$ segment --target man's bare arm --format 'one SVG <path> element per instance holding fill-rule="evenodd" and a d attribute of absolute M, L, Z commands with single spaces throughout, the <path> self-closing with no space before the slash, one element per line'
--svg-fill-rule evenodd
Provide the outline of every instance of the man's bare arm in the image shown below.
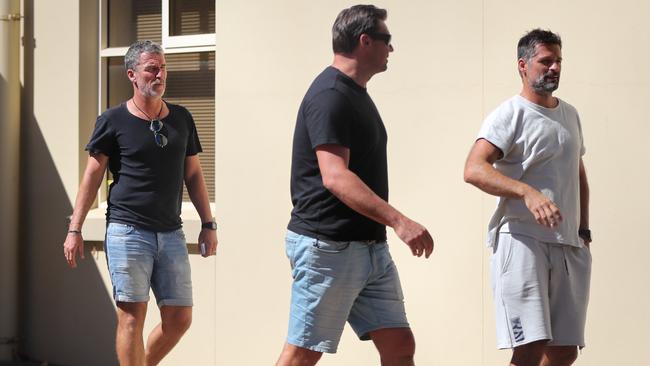
<path fill-rule="evenodd" d="M 187 188 L 188 194 L 200 217 L 202 222 L 206 222 L 211 221 L 213 216 L 211 211 L 209 197 L 198 155 L 193 155 L 185 157 L 185 162 L 184 181 Z M 198 241 L 199 245 L 204 242 L 206 246 L 206 252 L 203 256 L 205 257 L 216 254 L 216 250 L 218 242 L 215 230 L 202 229 L 199 235 Z"/>
<path fill-rule="evenodd" d="M 70 267 L 75 268 L 77 264 L 76 259 L 77 253 L 84 259 L 83 246 L 83 238 L 81 234 L 81 228 L 91 206 L 95 199 L 96 195 L 104 176 L 108 161 L 108 157 L 100 153 L 90 153 L 85 171 L 76 197 L 74 210 L 70 222 L 68 230 L 78 232 L 68 233 L 64 245 L 64 254 Z"/>
<path fill-rule="evenodd" d="M 427 259 L 433 251 L 433 239 L 425 227 L 408 218 L 374 193 L 358 176 L 348 169 L 349 161 L 349 149 L 339 145 L 321 145 L 315 149 L 324 186 L 341 201 L 355 211 L 375 221 L 393 228 L 400 239 L 408 245 L 414 255 L 419 256 L 424 254 Z"/>
<path fill-rule="evenodd" d="M 479 139 L 475 143 L 470 152 L 466 161 L 464 172 L 464 180 L 485 192 L 497 196 L 523 200 L 539 224 L 549 227 L 554 227 L 563 219 L 558 207 L 551 200 L 536 189 L 524 183 L 508 177 L 496 170 L 493 165 L 500 157 L 502 153 L 496 146 L 484 139 Z"/>

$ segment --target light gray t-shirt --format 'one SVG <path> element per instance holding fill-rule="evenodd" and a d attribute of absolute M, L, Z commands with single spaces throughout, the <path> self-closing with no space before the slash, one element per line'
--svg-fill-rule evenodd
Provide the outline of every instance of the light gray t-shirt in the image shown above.
<path fill-rule="evenodd" d="M 484 120 L 478 138 L 483 138 L 495 145 L 502 151 L 503 157 L 494 164 L 495 168 L 504 175 L 523 182 L 539 190 L 557 205 L 563 217 L 563 221 L 557 227 L 549 228 L 537 223 L 533 215 L 522 200 L 499 197 L 496 210 L 490 221 L 487 244 L 494 246 L 498 232 L 516 233 L 529 236 L 543 242 L 558 243 L 581 247 L 583 243 L 578 236 L 578 229 L 580 213 L 579 172 L 579 161 L 585 151 L 579 117 L 575 108 L 558 98 L 559 104 L 554 108 L 548 108 L 535 104 L 520 96 L 516 95 L 503 103 Z"/>

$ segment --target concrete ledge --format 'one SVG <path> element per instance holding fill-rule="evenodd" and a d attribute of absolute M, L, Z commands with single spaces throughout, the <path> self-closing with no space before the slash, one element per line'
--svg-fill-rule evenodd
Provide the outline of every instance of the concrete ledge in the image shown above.
<path fill-rule="evenodd" d="M 104 241 L 106 226 L 106 220 L 105 216 L 106 210 L 106 204 L 104 203 L 97 208 L 90 210 L 87 216 L 82 229 L 83 235 L 85 241 Z M 201 223 L 200 217 L 192 204 L 184 201 L 181 212 L 181 218 L 183 222 L 183 229 L 185 233 L 188 244 L 197 244 L 198 235 L 200 231 Z M 215 211 L 214 204 L 211 202 L 211 209 L 214 214 Z"/>

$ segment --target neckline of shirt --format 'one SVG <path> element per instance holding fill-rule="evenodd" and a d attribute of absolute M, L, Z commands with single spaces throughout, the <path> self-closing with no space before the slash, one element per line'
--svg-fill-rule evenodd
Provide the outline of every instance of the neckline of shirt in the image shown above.
<path fill-rule="evenodd" d="M 557 112 L 560 108 L 562 101 L 559 97 L 555 97 L 558 101 L 557 105 L 556 106 L 552 108 L 548 108 L 541 105 L 535 103 L 518 94 L 514 96 L 516 98 L 532 108 L 542 112 L 551 112 L 549 113 Z"/>
<path fill-rule="evenodd" d="M 127 107 L 128 100 L 126 101 L 121 103 L 121 108 L 123 108 L 128 115 L 133 117 L 134 118 L 147 123 L 151 123 L 151 121 L 146 119 L 144 119 L 136 115 L 135 115 L 128 110 L 128 105 Z M 166 120 L 171 116 L 172 112 L 172 108 L 171 108 L 169 103 L 163 99 L 162 101 L 166 105 L 169 112 L 166 116 L 159 119 L 159 120 L 164 122 Z"/>

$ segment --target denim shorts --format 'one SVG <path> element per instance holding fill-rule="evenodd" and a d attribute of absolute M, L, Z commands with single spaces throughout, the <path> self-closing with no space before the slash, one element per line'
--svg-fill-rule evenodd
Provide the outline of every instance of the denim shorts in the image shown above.
<path fill-rule="evenodd" d="M 287 342 L 293 345 L 319 352 L 335 353 L 346 321 L 347 321 L 360 339 L 368 341 L 370 332 L 380 329 L 409 327 L 405 312 L 402 290 L 397 270 L 390 255 L 387 242 L 341 241 L 323 241 L 289 231 L 286 237 L 286 253 L 291 265 L 293 281 Z"/>
<path fill-rule="evenodd" d="M 116 302 L 149 302 L 149 288 L 153 290 L 158 306 L 193 306 L 192 295 L 191 273 L 185 237 L 182 229 L 166 232 L 153 232 L 129 225 L 118 223 L 109 223 L 106 234 L 105 247 L 109 271 L 113 287 L 113 297 Z"/>

